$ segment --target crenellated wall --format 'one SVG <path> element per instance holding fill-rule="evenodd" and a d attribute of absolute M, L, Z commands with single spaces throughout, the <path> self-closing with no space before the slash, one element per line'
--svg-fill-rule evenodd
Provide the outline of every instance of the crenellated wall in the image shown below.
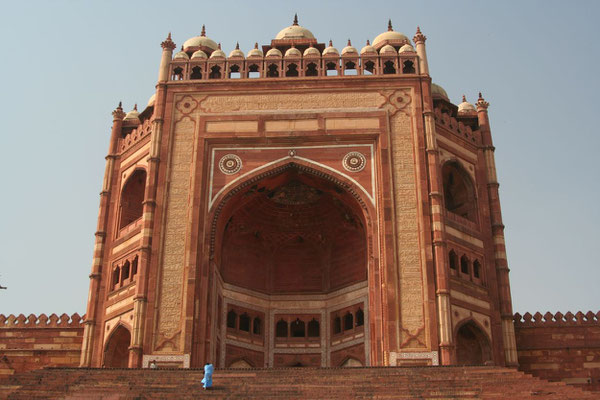
<path fill-rule="evenodd" d="M 13 374 L 49 366 L 73 367 L 79 364 L 83 333 L 83 318 L 76 313 L 70 316 L 66 314 L 59 315 L 53 314 L 47 317 L 44 313 L 38 316 L 32 314 L 26 317 L 22 314 L 17 316 L 11 315 L 7 316 L 0 314 L 0 379 Z"/>
<path fill-rule="evenodd" d="M 553 381 L 561 381 L 581 387 L 588 390 L 600 391 L 600 312 L 594 313 L 590 312 L 584 314 L 580 312 L 573 314 L 569 312 L 563 315 L 560 311 L 554 314 L 548 312 L 543 315 L 538 312 L 534 315 L 527 313 L 522 316 L 518 313 L 514 315 L 514 324 L 518 353 L 519 369 L 525 372 L 541 378 Z"/>

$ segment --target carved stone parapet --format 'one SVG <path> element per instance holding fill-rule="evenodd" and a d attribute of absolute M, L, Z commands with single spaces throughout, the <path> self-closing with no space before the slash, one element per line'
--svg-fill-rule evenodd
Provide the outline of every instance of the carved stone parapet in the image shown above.
<path fill-rule="evenodd" d="M 557 312 L 553 314 L 549 312 L 547 312 L 543 315 L 537 311 L 533 316 L 528 312 L 522 316 L 518 313 L 514 313 L 513 320 L 516 326 L 567 326 L 590 325 L 595 325 L 600 327 L 600 311 L 595 313 L 588 311 L 585 315 L 580 311 L 573 315 L 570 311 L 564 314 Z"/>

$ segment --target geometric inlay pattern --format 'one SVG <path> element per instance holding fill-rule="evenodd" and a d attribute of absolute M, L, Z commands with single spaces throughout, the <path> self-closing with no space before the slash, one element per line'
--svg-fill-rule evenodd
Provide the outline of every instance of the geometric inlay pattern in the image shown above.
<path fill-rule="evenodd" d="M 342 163 L 345 169 L 351 172 L 360 172 L 365 168 L 366 164 L 366 158 L 362 153 L 358 152 L 348 152 L 344 157 Z"/>
<path fill-rule="evenodd" d="M 231 154 L 227 154 L 222 157 L 219 162 L 219 168 L 223 174 L 231 175 L 240 171 L 242 167 L 242 161 L 237 155 Z"/>

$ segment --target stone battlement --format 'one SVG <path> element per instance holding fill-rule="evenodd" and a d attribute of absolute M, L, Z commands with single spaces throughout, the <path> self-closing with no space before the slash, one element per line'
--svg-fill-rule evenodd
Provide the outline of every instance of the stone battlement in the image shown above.
<path fill-rule="evenodd" d="M 83 327 L 83 323 L 85 316 L 81 316 L 77 313 L 75 313 L 70 316 L 65 313 L 59 316 L 53 313 L 49 316 L 43 313 L 38 316 L 31 314 L 27 317 L 21 313 L 17 316 L 11 314 L 7 316 L 0 314 L 0 329 L 7 328 L 54 328 L 71 327 L 76 328 Z"/>
<path fill-rule="evenodd" d="M 585 314 L 580 311 L 573 315 L 570 311 L 564 314 L 560 312 L 553 313 L 547 312 L 542 315 L 539 311 L 532 315 L 528 312 L 523 315 L 516 313 L 514 315 L 514 320 L 515 326 L 529 327 L 540 326 L 566 326 L 589 325 L 600 325 L 600 311 L 595 313 L 589 311 Z"/>

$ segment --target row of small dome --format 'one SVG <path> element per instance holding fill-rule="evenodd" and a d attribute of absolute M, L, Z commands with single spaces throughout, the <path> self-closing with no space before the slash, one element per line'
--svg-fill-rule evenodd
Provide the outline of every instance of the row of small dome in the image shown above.
<path fill-rule="evenodd" d="M 284 55 L 278 48 L 272 48 L 267 51 L 266 57 L 292 58 L 307 57 L 334 56 L 339 56 L 340 52 L 329 41 L 329 46 L 324 49 L 322 53 L 316 48 L 311 45 L 302 52 L 297 48 L 293 46 L 287 50 Z M 357 49 L 351 45 L 351 41 L 348 39 L 348 45 L 342 49 L 341 56 L 364 55 L 394 55 L 406 53 L 414 53 L 415 50 L 411 44 L 405 44 L 397 51 L 389 44 L 382 47 L 378 52 L 367 40 L 367 45 L 363 47 L 359 53 Z M 174 60 L 193 60 L 206 59 L 245 58 L 244 54 L 239 48 L 239 44 L 237 44 L 235 49 L 229 53 L 229 57 L 221 50 L 220 43 L 209 57 L 204 51 L 200 50 L 195 51 L 190 58 L 188 54 L 183 49 L 174 55 Z M 262 58 L 265 56 L 256 43 L 254 48 L 247 53 L 246 58 Z"/>

